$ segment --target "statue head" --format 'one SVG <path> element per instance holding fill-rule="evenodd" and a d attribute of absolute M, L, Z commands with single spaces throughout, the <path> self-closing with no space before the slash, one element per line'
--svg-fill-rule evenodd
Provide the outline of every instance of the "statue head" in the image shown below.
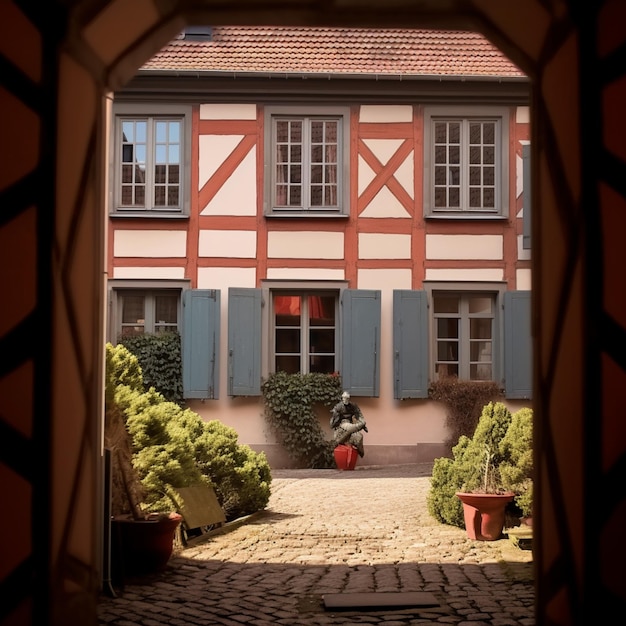
<path fill-rule="evenodd" d="M 342 394 L 341 398 L 343 403 L 346 404 L 348 404 L 350 400 L 350 394 L 346 391 L 345 390 Z"/>

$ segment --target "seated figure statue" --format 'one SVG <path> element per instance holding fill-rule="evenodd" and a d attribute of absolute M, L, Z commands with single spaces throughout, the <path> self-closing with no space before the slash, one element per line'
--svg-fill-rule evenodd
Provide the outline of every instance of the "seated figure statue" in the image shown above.
<path fill-rule="evenodd" d="M 334 432 L 334 442 L 336 446 L 343 444 L 353 446 L 357 451 L 360 457 L 364 456 L 363 431 L 368 432 L 364 418 L 360 409 L 356 404 L 350 401 L 350 394 L 345 390 L 341 397 L 341 401 L 334 406 L 331 412 L 330 425 Z"/>

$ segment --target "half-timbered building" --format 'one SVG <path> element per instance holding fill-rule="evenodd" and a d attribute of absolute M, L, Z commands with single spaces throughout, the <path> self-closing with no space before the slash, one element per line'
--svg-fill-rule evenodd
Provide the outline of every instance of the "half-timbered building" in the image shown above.
<path fill-rule="evenodd" d="M 186 29 L 141 68 L 131 82 L 112 96 L 109 143 L 107 272 L 109 300 L 107 338 L 114 342 L 123 334 L 177 329 L 182 336 L 184 389 L 188 405 L 206 420 L 217 419 L 236 429 L 242 443 L 266 452 L 273 467 L 290 464 L 264 422 L 260 383 L 271 371 L 338 373 L 367 419 L 366 460 L 373 464 L 428 461 L 446 452 L 445 407 L 429 399 L 429 383 L 447 375 L 470 381 L 497 380 L 511 409 L 531 405 L 530 272 L 529 139 L 529 79 L 481 35 L 469 32 L 385 29 L 216 26 Z"/>

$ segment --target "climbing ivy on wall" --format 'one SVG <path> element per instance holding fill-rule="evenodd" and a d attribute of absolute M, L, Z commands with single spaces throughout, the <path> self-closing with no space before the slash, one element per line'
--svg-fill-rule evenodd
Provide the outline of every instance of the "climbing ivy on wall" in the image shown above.
<path fill-rule="evenodd" d="M 325 436 L 320 420 L 330 418 L 330 410 L 340 399 L 342 391 L 341 377 L 337 374 L 308 373 L 308 374 L 276 372 L 263 381 L 261 387 L 264 404 L 264 418 L 276 435 L 279 442 L 295 462 L 302 467 L 321 468 L 334 468 L 333 450 L 334 446 Z"/>

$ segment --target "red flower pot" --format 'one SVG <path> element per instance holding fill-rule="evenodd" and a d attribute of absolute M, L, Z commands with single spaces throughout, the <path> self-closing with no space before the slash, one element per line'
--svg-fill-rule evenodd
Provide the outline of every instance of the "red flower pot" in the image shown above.
<path fill-rule="evenodd" d="M 163 571 L 173 551 L 173 543 L 176 529 L 183 519 L 179 513 L 170 513 L 168 517 L 158 519 L 138 520 L 114 518 L 111 523 L 112 537 L 112 564 L 122 577 L 143 575 Z"/>
<path fill-rule="evenodd" d="M 341 470 L 354 470 L 358 457 L 358 452 L 353 446 L 341 444 L 334 448 L 334 456 L 337 468 Z"/>
<path fill-rule="evenodd" d="M 501 537 L 504 526 L 506 504 L 514 499 L 514 493 L 510 492 L 498 494 L 466 493 L 460 492 L 455 494 L 463 504 L 464 517 L 467 535 L 472 540 L 494 541 Z"/>

